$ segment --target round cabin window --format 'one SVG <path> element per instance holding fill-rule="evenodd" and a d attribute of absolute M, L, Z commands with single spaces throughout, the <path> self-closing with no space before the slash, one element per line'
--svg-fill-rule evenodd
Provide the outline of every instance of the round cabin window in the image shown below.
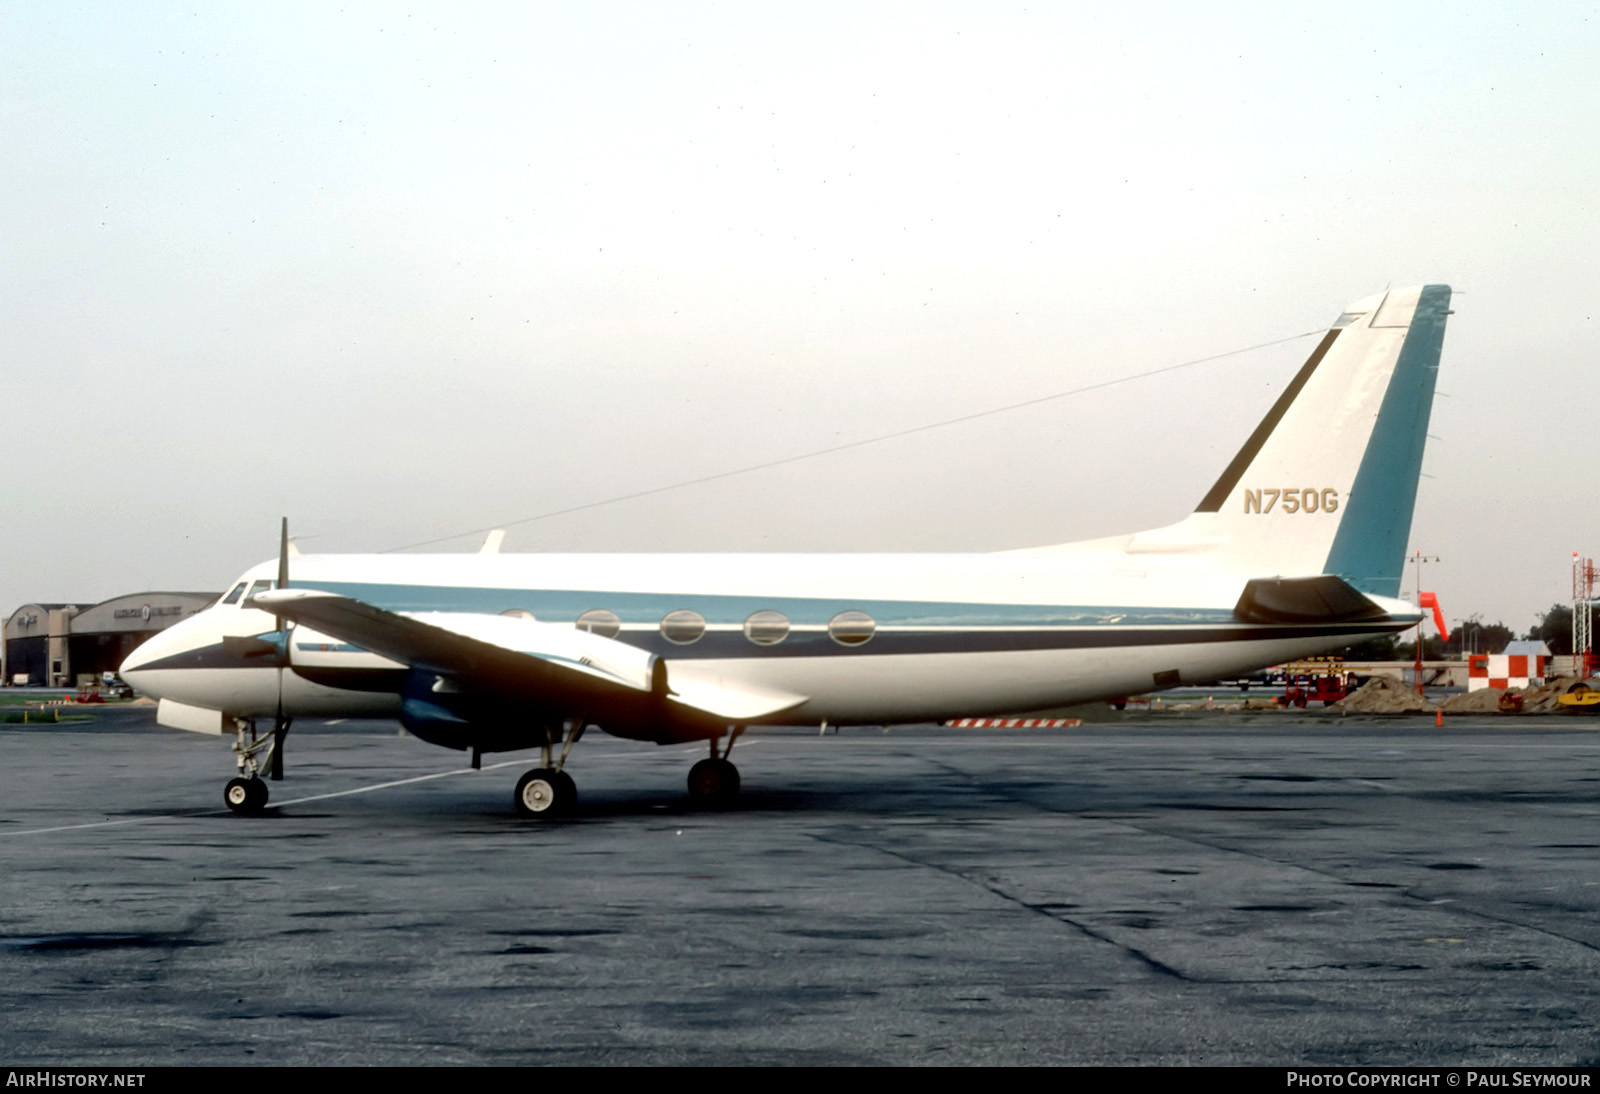
<path fill-rule="evenodd" d="M 619 617 L 614 612 L 604 609 L 595 609 L 583 613 L 576 621 L 575 626 L 579 629 L 607 638 L 614 638 L 620 631 L 621 626 Z"/>
<path fill-rule="evenodd" d="M 702 637 L 706 628 L 706 622 L 700 614 L 691 610 L 676 610 L 664 617 L 660 625 L 661 634 L 669 641 L 681 645 L 693 643 Z"/>
<path fill-rule="evenodd" d="M 790 622 L 783 613 L 773 610 L 761 610 L 750 615 L 744 623 L 744 633 L 748 640 L 754 644 L 765 646 L 776 645 L 786 638 L 790 629 Z"/>
<path fill-rule="evenodd" d="M 830 622 L 828 626 L 829 635 L 838 643 L 848 646 L 858 646 L 868 641 L 874 634 L 876 625 L 872 617 L 863 612 L 851 610 L 838 613 Z"/>

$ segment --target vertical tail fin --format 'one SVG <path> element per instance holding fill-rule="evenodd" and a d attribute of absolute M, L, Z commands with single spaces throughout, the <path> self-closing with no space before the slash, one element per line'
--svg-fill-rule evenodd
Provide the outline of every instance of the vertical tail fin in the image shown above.
<path fill-rule="evenodd" d="M 1326 334 L 1296 376 L 1190 517 L 1176 525 L 1132 536 L 1126 548 L 1131 553 L 1211 553 L 1240 573 L 1283 576 L 1335 573 L 1364 593 L 1398 596 L 1451 293 L 1448 286 L 1430 285 L 1390 291 L 1352 304 Z"/>

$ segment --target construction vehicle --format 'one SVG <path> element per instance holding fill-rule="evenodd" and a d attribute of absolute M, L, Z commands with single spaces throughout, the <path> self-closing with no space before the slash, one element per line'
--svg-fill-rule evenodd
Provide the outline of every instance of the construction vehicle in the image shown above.
<path fill-rule="evenodd" d="M 1557 700 L 1564 711 L 1600 714 L 1600 689 L 1582 680 L 1570 686 Z"/>
<path fill-rule="evenodd" d="M 1278 705 L 1304 708 L 1311 702 L 1319 701 L 1328 706 L 1344 698 L 1350 690 L 1352 674 L 1344 669 L 1342 657 L 1308 659 L 1283 665 L 1284 693 L 1276 698 Z"/>

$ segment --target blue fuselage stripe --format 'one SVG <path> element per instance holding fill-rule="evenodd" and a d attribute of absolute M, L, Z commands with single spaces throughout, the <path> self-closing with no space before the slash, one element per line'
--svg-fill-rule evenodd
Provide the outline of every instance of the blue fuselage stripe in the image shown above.
<path fill-rule="evenodd" d="M 754 597 L 693 593 L 625 592 L 590 590 L 501 588 L 377 584 L 312 580 L 295 583 L 298 587 L 333 592 L 394 612 L 462 612 L 494 614 L 523 609 L 545 623 L 572 623 L 587 610 L 604 609 L 615 613 L 625 627 L 656 626 L 669 612 L 688 609 L 699 613 L 711 627 L 741 625 L 754 611 L 781 611 L 794 627 L 823 627 L 839 612 L 853 610 L 868 613 L 879 627 L 969 627 L 1046 628 L 1100 626 L 1128 627 L 1220 625 L 1238 622 L 1229 609 L 1028 604 L 787 597 Z"/>
<path fill-rule="evenodd" d="M 616 613 L 622 625 L 617 640 L 672 660 L 733 659 L 755 657 L 809 657 L 1089 649 L 1306 638 L 1370 634 L 1398 629 L 1404 623 L 1342 622 L 1270 625 L 1243 624 L 1229 610 L 1207 609 L 906 601 L 623 592 L 592 590 L 549 590 L 307 581 L 299 586 L 332 592 L 397 612 L 453 612 L 496 613 L 514 609 L 531 612 L 541 622 L 570 625 L 584 612 L 599 608 Z M 792 625 L 787 637 L 774 645 L 759 645 L 746 638 L 742 625 L 751 613 L 766 610 L 782 611 Z M 877 625 L 868 642 L 848 646 L 832 639 L 825 626 L 837 613 L 848 610 L 867 612 Z M 671 643 L 658 630 L 667 613 L 688 609 L 702 614 L 708 630 L 692 644 Z"/>

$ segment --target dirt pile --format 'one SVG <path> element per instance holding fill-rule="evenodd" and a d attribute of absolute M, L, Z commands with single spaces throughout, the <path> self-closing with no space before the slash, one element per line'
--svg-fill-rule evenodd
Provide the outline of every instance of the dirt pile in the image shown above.
<path fill-rule="evenodd" d="M 1389 677 L 1374 678 L 1359 690 L 1334 704 L 1333 708 L 1345 714 L 1360 713 L 1372 714 L 1432 712 L 1438 708 L 1417 695 L 1413 689 Z"/>
<path fill-rule="evenodd" d="M 1466 692 L 1451 696 L 1442 703 L 1442 708 L 1447 714 L 1490 713 L 1499 711 L 1499 698 L 1503 693 L 1501 689 L 1491 688 L 1484 688 L 1479 690 Z"/>
<path fill-rule="evenodd" d="M 1567 676 L 1554 679 L 1541 686 L 1522 689 L 1523 701 L 1522 713 L 1536 713 L 1560 711 L 1559 697 L 1580 679 L 1574 676 Z"/>
<path fill-rule="evenodd" d="M 1441 708 L 1447 713 L 1480 713 L 1500 711 L 1500 700 L 1503 694 L 1522 698 L 1521 707 L 1511 713 L 1525 714 L 1558 712 L 1562 710 L 1559 699 L 1579 678 L 1573 677 L 1560 677 L 1537 687 L 1504 689 L 1486 688 L 1455 695 L 1444 701 Z"/>

